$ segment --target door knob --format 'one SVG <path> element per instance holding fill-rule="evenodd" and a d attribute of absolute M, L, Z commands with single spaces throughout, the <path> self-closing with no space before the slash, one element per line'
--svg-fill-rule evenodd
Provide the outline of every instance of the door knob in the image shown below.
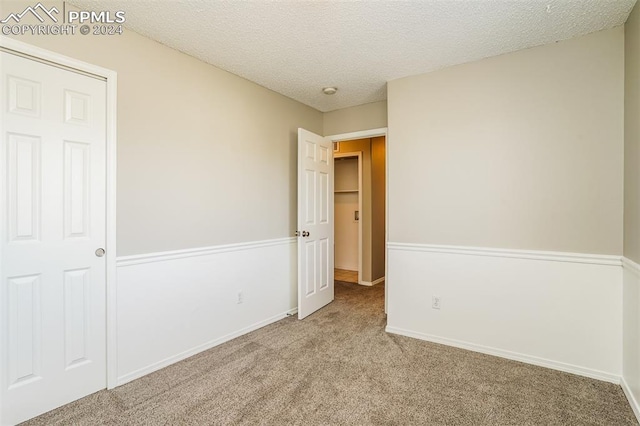
<path fill-rule="evenodd" d="M 104 248 L 98 248 L 95 252 L 96 256 L 98 257 L 102 257 L 104 256 L 106 252 Z"/>
<path fill-rule="evenodd" d="M 309 237 L 310 235 L 311 234 L 307 231 L 303 231 L 302 234 L 303 237 Z"/>

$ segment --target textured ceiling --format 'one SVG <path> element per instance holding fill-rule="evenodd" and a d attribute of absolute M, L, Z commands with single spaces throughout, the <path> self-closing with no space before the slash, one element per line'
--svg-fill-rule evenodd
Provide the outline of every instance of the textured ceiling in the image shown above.
<path fill-rule="evenodd" d="M 71 0 L 74 4 L 84 9 L 126 11 L 127 28 L 320 110 L 327 111 L 386 99 L 386 81 L 422 73 L 449 66 L 582 35 L 623 24 L 636 0 L 465 0 L 389 1 L 221 1 L 187 0 L 134 1 L 118 0 Z M 323 86 L 336 86 L 340 91 L 330 97 L 321 93 Z"/>

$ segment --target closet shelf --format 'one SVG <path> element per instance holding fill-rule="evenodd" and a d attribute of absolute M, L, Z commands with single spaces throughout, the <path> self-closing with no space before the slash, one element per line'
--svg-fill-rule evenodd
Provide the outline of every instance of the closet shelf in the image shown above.
<path fill-rule="evenodd" d="M 344 189 L 346 190 L 335 190 L 334 193 L 355 193 L 360 192 L 356 189 L 352 190 Z"/>

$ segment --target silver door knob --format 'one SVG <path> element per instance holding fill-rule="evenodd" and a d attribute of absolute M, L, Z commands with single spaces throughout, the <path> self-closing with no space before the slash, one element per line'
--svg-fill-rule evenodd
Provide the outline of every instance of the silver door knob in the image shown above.
<path fill-rule="evenodd" d="M 95 252 L 96 256 L 98 257 L 102 257 L 104 256 L 106 252 L 105 249 L 101 248 L 98 248 Z"/>
<path fill-rule="evenodd" d="M 310 234 L 308 231 L 303 231 L 302 234 L 303 237 L 307 237 L 311 235 Z"/>

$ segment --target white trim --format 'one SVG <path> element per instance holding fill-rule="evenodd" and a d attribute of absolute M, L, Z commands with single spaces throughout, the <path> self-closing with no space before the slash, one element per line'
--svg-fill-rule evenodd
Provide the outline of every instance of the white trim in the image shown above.
<path fill-rule="evenodd" d="M 284 238 L 220 245 L 161 252 L 143 254 L 117 257 L 116 262 L 118 268 L 148 263 L 161 262 L 171 260 L 222 253 L 226 252 L 239 251 L 286 244 L 292 244 L 297 242 L 297 237 L 286 237 Z"/>
<path fill-rule="evenodd" d="M 640 403 L 634 396 L 631 390 L 624 377 L 624 371 L 621 380 L 621 386 L 628 400 L 639 423 L 640 423 Z M 626 257 L 622 257 L 622 268 L 628 270 L 640 278 L 640 264 L 637 263 Z"/>
<path fill-rule="evenodd" d="M 377 279 L 372 282 L 364 281 L 362 281 L 358 282 L 362 285 L 369 286 L 374 286 L 384 281 L 385 279 L 384 275 L 383 277 Z"/>
<path fill-rule="evenodd" d="M 640 276 L 640 265 L 626 257 L 622 257 L 622 265 L 624 269 L 627 269 L 639 276 Z"/>
<path fill-rule="evenodd" d="M 68 68 L 74 69 L 84 73 L 88 73 L 102 78 L 109 79 L 116 75 L 114 71 L 91 64 L 51 51 L 35 46 L 4 36 L 0 36 L 0 46 L 6 49 L 14 51 L 22 55 L 30 56 L 38 60 L 42 60 Z"/>
<path fill-rule="evenodd" d="M 351 152 L 347 152 L 334 154 L 334 188 L 335 186 L 335 158 L 351 158 L 356 157 L 358 162 L 358 207 L 360 216 L 358 222 L 358 282 L 361 282 L 363 271 L 362 261 L 363 253 L 363 240 L 364 238 L 362 230 L 362 218 L 363 214 L 362 207 L 363 194 L 364 190 L 363 185 L 363 175 L 362 177 L 363 166 L 362 162 L 363 156 L 363 151 L 353 151 Z M 334 215 L 334 252 L 335 250 L 335 213 Z M 335 211 L 335 189 L 334 191 L 334 213 Z"/>
<path fill-rule="evenodd" d="M 509 351 L 476 344 L 408 330 L 387 326 L 385 330 L 388 333 L 396 334 L 404 336 L 472 351 L 526 363 L 583 376 L 616 384 L 621 384 L 621 376 L 569 364 Z"/>
<path fill-rule="evenodd" d="M 116 266 L 117 246 L 116 220 L 117 212 L 117 74 L 110 71 L 107 77 L 107 141 L 113 141 L 107 143 L 106 188 L 107 193 L 106 232 L 106 276 L 107 282 L 106 295 L 107 311 L 106 315 L 107 321 L 107 389 L 115 388 L 117 381 L 117 270 Z"/>
<path fill-rule="evenodd" d="M 620 385 L 637 419 L 640 424 L 640 404 L 635 398 L 632 392 L 623 376 L 622 376 L 620 381 Z"/>
<path fill-rule="evenodd" d="M 69 69 L 76 70 L 84 74 L 90 74 L 106 79 L 106 229 L 106 329 L 106 335 L 107 359 L 106 364 L 107 388 L 110 389 L 116 386 L 117 374 L 117 342 L 116 291 L 117 287 L 116 260 L 116 222 L 117 142 L 117 72 L 94 65 L 13 39 L 0 35 L 0 47 L 24 56 L 31 57 L 35 60 L 44 61 Z"/>
<path fill-rule="evenodd" d="M 380 128 L 368 130 L 352 132 L 334 135 L 326 136 L 328 138 L 333 142 L 337 142 L 367 138 L 370 138 L 380 136 L 387 136 L 387 127 L 383 127 L 385 128 Z"/>
<path fill-rule="evenodd" d="M 612 266 L 622 266 L 621 256 L 562 252 L 544 251 L 505 249 L 478 247 L 455 246 L 405 243 L 395 243 L 389 242 L 387 245 L 387 250 L 412 251 L 441 253 L 480 256 L 486 256 L 508 258 L 515 258 L 550 261 L 578 263 Z"/>
<path fill-rule="evenodd" d="M 296 314 L 298 309 L 294 308 L 249 326 L 208 342 L 167 358 L 163 360 L 121 376 L 117 380 L 117 387 L 180 361 L 224 343 L 278 321 Z"/>
<path fill-rule="evenodd" d="M 385 277 L 388 276 L 388 267 L 389 251 L 386 245 L 389 241 L 389 221 L 390 223 L 389 214 L 389 174 L 390 152 L 390 147 L 388 129 L 385 133 Z M 389 282 L 385 282 L 385 301 L 384 310 L 385 314 L 388 314 L 389 299 L 388 296 L 390 287 Z"/>

